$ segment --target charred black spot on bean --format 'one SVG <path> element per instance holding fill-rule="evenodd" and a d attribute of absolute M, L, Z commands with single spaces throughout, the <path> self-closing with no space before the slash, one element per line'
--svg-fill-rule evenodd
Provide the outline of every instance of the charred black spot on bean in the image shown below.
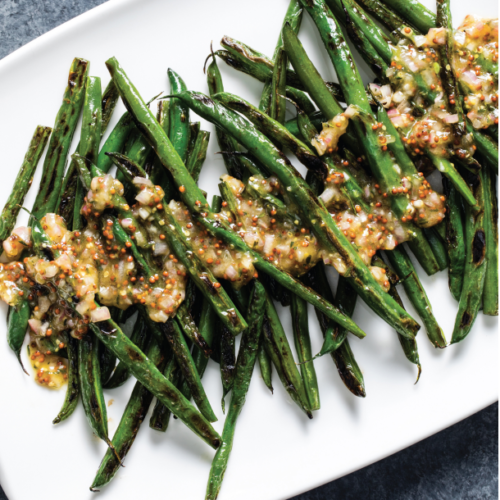
<path fill-rule="evenodd" d="M 238 70 L 243 70 L 244 66 L 237 60 L 232 57 L 228 54 L 224 54 L 220 56 L 228 65 Z"/>
<path fill-rule="evenodd" d="M 472 260 L 475 265 L 480 264 L 484 260 L 486 249 L 486 241 L 485 234 L 483 230 L 476 230 L 472 243 Z"/>
<path fill-rule="evenodd" d="M 337 49 L 337 45 L 332 41 L 330 41 L 329 43 L 328 41 L 328 46 L 330 50 L 335 51 Z"/>
<path fill-rule="evenodd" d="M 327 169 L 324 163 L 318 158 L 311 154 L 307 153 L 303 155 L 302 154 L 302 158 L 307 167 L 320 175 L 323 180 L 326 179 L 327 173 Z"/>
<path fill-rule="evenodd" d="M 97 324 L 98 327 L 101 332 L 106 335 L 111 335 L 111 334 L 116 332 L 117 330 L 116 329 L 111 322 L 107 321 L 104 321 Z"/>
<path fill-rule="evenodd" d="M 464 311 L 460 323 L 461 328 L 464 328 L 470 325 L 471 321 L 472 321 L 473 317 L 468 311 Z"/>
<path fill-rule="evenodd" d="M 215 105 L 214 101 L 208 97 L 204 95 L 197 94 L 193 94 L 192 97 L 195 100 L 202 102 L 203 104 L 212 106 Z"/>
<path fill-rule="evenodd" d="M 127 345 L 124 348 L 127 353 L 129 357 L 132 361 L 138 361 L 142 360 L 142 356 L 141 356 L 140 352 L 137 351 L 136 348 L 133 348 Z"/>
<path fill-rule="evenodd" d="M 78 73 L 76 72 L 70 72 L 68 79 L 68 86 L 71 90 L 73 88 L 77 85 L 76 81 L 76 77 L 78 76 Z"/>
<path fill-rule="evenodd" d="M 46 258 L 50 261 L 54 260 L 54 255 L 51 249 L 47 247 L 42 247 L 42 252 Z"/>

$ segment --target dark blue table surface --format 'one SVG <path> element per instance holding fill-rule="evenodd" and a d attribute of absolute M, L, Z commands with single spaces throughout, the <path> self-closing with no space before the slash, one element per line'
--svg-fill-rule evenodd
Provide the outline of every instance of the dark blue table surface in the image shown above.
<path fill-rule="evenodd" d="M 498 498 L 498 404 L 495 404 L 455 425 L 415 445 L 379 462 L 321 487 L 298 496 L 291 500 L 454 500 L 492 500 Z M 104 2 L 104 0 L 0 0 L 0 59 L 28 42 L 68 20 Z M 0 500 L 6 500 L 6 496 L 0 487 Z"/>

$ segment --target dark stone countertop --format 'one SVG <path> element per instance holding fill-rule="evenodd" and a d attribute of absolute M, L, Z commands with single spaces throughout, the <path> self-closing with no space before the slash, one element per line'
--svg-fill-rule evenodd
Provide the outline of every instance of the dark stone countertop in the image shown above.
<path fill-rule="evenodd" d="M 291 500 L 407 500 L 498 500 L 498 404 L 495 404 L 455 425 L 415 445 L 372 465 L 316 489 L 295 497 Z M 104 2 L 104 0 L 0 0 L 0 59 L 4 57 L 26 43 L 72 18 Z M 5 496 L 0 486 L 0 500 L 6 500 Z"/>

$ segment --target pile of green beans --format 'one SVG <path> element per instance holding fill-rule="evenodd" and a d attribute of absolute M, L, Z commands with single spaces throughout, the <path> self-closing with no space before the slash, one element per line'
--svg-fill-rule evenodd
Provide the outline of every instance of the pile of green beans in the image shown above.
<path fill-rule="evenodd" d="M 351 334 L 362 340 L 367 334 L 352 320 L 358 296 L 395 331 L 405 358 L 415 366 L 417 383 L 423 371 L 416 336 L 421 325 L 408 313 L 403 300 L 408 300 L 418 315 L 432 345 L 440 349 L 466 339 L 479 313 L 498 316 L 498 210 L 496 189 L 498 153 L 493 126 L 486 135 L 474 129 L 463 111 L 459 85 L 450 64 L 452 53 L 450 0 L 437 0 L 437 16 L 413 0 L 290 0 L 272 59 L 229 36 L 221 40 L 222 50 L 211 51 L 205 66 L 209 96 L 191 89 L 171 67 L 167 70 L 168 96 L 145 102 L 115 57 L 105 62 L 112 78 L 103 93 L 100 79 L 89 75 L 90 62 L 76 57 L 71 66 L 66 91 L 53 128 L 37 126 L 0 219 L 0 242 L 8 241 L 47 142 L 41 182 L 29 220 L 32 242 L 22 255 L 53 261 L 62 255 L 40 222 L 48 213 L 58 213 L 73 230 L 85 231 L 85 198 L 93 179 L 111 173 L 116 166 L 116 177 L 124 186 L 124 195 L 114 192 L 100 231 L 109 226 L 116 244 L 133 259 L 142 279 L 155 282 L 164 265 L 149 241 L 145 223 L 130 208 L 139 192 L 137 177 L 161 186 L 166 198 L 152 210 L 147 222 L 164 236 L 171 252 L 186 270 L 186 297 L 173 316 L 163 323 L 154 322 L 141 302 L 124 311 L 111 306 L 109 319 L 88 325 L 88 332 L 79 340 L 64 332 L 65 344 L 57 354 L 67 358 L 67 388 L 64 402 L 53 424 L 67 420 L 81 401 L 89 427 L 108 447 L 90 488 L 94 492 L 112 481 L 132 445 L 151 406 L 150 429 L 166 433 L 172 414 L 215 450 L 207 485 L 205 500 L 217 499 L 235 440 L 235 425 L 244 405 L 257 360 L 264 384 L 273 394 L 273 370 L 290 398 L 310 420 L 320 408 L 320 382 L 314 366 L 317 358 L 329 354 L 345 387 L 353 396 L 366 397 L 365 379 L 350 344 Z M 394 194 L 402 176 L 415 180 L 422 176 L 385 110 L 364 86 L 340 25 L 379 81 L 384 83 L 402 27 L 411 26 L 418 35 L 438 26 L 447 29 L 446 44 L 439 46 L 440 76 L 450 112 L 459 116 L 452 132 L 458 137 L 468 133 L 474 138 L 478 154 L 454 165 L 448 159 L 424 152 L 436 170 L 442 174 L 446 219 L 430 229 L 405 221 L 409 197 Z M 301 221 L 328 254 L 344 263 L 334 295 L 322 260 L 299 277 L 291 276 L 248 245 L 220 215 L 223 206 L 241 227 L 244 219 L 235 194 L 224 176 L 210 206 L 198 182 L 212 135 L 193 120 L 193 113 L 212 123 L 227 173 L 245 184 L 245 194 L 275 218 Z M 375 253 L 368 265 L 331 215 L 336 211 L 376 213 L 365 189 L 378 182 L 408 237 L 408 244 Z M 234 250 L 250 255 L 258 273 L 242 288 L 216 278 L 169 207 L 170 200 L 181 201 L 199 227 Z M 427 275 L 448 272 L 450 294 L 459 303 L 456 321 L 448 341 L 435 316 L 412 255 Z M 324 81 L 298 38 L 304 12 L 313 19 L 339 79 L 338 85 Z M 259 103 L 251 103 L 225 90 L 216 58 L 264 83 Z M 25 296 L 9 312 L 6 340 L 19 362 L 33 305 Z M 360 114 L 352 118 L 336 149 L 320 155 L 314 147 L 323 126 L 345 111 L 344 104 L 355 106 Z M 123 386 L 131 376 L 137 379 L 114 436 L 109 436 L 105 391 Z M 202 382 L 210 358 L 219 364 L 224 421 L 221 435 L 211 426 L 218 420 Z M 335 208 L 327 209 L 320 196 L 331 173 L 343 178 Z M 54 279 L 47 285 L 78 319 L 77 296 Z M 314 307 L 323 338 L 319 353 L 312 351 L 308 303 Z M 281 188 L 279 194 L 262 193 L 249 183 L 252 176 L 277 179 Z M 415 72 L 414 79 L 423 100 L 433 101 L 437 93 Z M 120 98 L 127 108 L 106 140 L 102 139 Z M 285 332 L 276 303 L 292 318 L 291 332 Z M 68 152 L 81 115 L 80 141 L 73 155 Z M 287 157 L 290 152 L 308 169 L 304 178 Z M 395 140 L 380 148 L 378 126 Z M 132 219 L 134 228 L 121 227 L 120 219 Z M 287 102 L 297 118 L 286 121 Z M 120 326 L 127 321 L 132 332 L 128 338 Z M 370 16 L 390 30 L 388 35 Z M 385 284 L 374 276 L 383 272 Z M 149 109 L 156 100 L 157 115 Z"/>

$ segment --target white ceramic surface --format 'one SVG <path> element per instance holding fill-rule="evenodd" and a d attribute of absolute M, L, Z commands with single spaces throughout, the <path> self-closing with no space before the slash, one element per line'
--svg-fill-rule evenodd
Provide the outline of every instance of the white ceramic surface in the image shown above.
<path fill-rule="evenodd" d="M 316 361 L 323 408 L 309 421 L 290 400 L 274 373 L 275 395 L 269 394 L 256 370 L 238 426 L 232 453 L 220 500 L 281 500 L 354 471 L 410 445 L 478 411 L 497 400 L 497 320 L 480 314 L 468 339 L 461 344 L 442 351 L 433 349 L 422 330 L 418 337 L 423 373 L 420 382 L 414 386 L 416 371 L 404 358 L 395 333 L 359 302 L 353 319 L 369 334 L 362 342 L 353 337 L 351 344 L 365 377 L 367 398 L 355 398 L 344 387 L 329 356 Z M 0 164 L 2 168 L 0 202 L 6 199 L 36 124 L 52 125 L 60 102 L 72 57 L 79 56 L 91 60 L 91 74 L 102 77 L 104 86 L 110 78 L 103 62 L 112 55 L 117 57 L 145 99 L 167 89 L 166 70 L 171 66 L 183 76 L 189 88 L 207 91 L 202 68 L 212 39 L 216 48 L 222 35 L 233 36 L 268 54 L 272 54 L 288 0 L 238 2 L 223 0 L 177 2 L 173 0 L 111 0 L 33 41 L 0 62 Z M 213 451 L 177 420 L 172 420 L 166 435 L 149 430 L 147 419 L 115 480 L 97 496 L 88 490 L 106 447 L 89 430 L 81 405 L 68 421 L 55 428 L 51 422 L 63 402 L 64 391 L 50 392 L 37 386 L 31 377 L 24 376 L 3 337 L 0 353 L 0 482 L 10 500 L 51 500 L 61 497 L 82 500 L 97 498 L 143 499 L 159 495 L 178 500 L 203 498 Z M 457 307 L 448 290 L 446 272 L 430 278 L 419 272 L 443 329 L 450 338 Z M 305 14 L 300 37 L 326 80 L 335 79 L 334 72 L 312 21 Z M 227 89 L 257 103 L 262 84 L 219 63 Z M 201 180 L 202 187 L 211 195 L 217 192 L 218 178 L 224 171 L 213 134 Z M 498 16 L 494 0 L 463 1 L 452 1 L 455 26 L 472 10 L 479 16 Z M 131 379 L 124 387 L 107 393 L 110 434 L 114 432 L 134 383 Z M 210 361 L 204 380 L 208 395 L 219 419 L 214 428 L 221 432 L 224 418 L 220 409 L 221 386 L 217 366 Z M 321 336 L 312 309 L 310 315 L 313 350 L 319 351 Z M 290 313 L 281 309 L 284 326 L 291 333 Z M 121 102 L 115 113 L 109 131 L 123 111 Z M 6 306 L 1 303 L 0 324 L 5 325 Z M 33 188 L 25 205 L 32 205 L 35 192 Z M 203 127 L 213 131 L 213 127 L 202 120 Z M 433 9 L 432 0 L 423 2 Z"/>

